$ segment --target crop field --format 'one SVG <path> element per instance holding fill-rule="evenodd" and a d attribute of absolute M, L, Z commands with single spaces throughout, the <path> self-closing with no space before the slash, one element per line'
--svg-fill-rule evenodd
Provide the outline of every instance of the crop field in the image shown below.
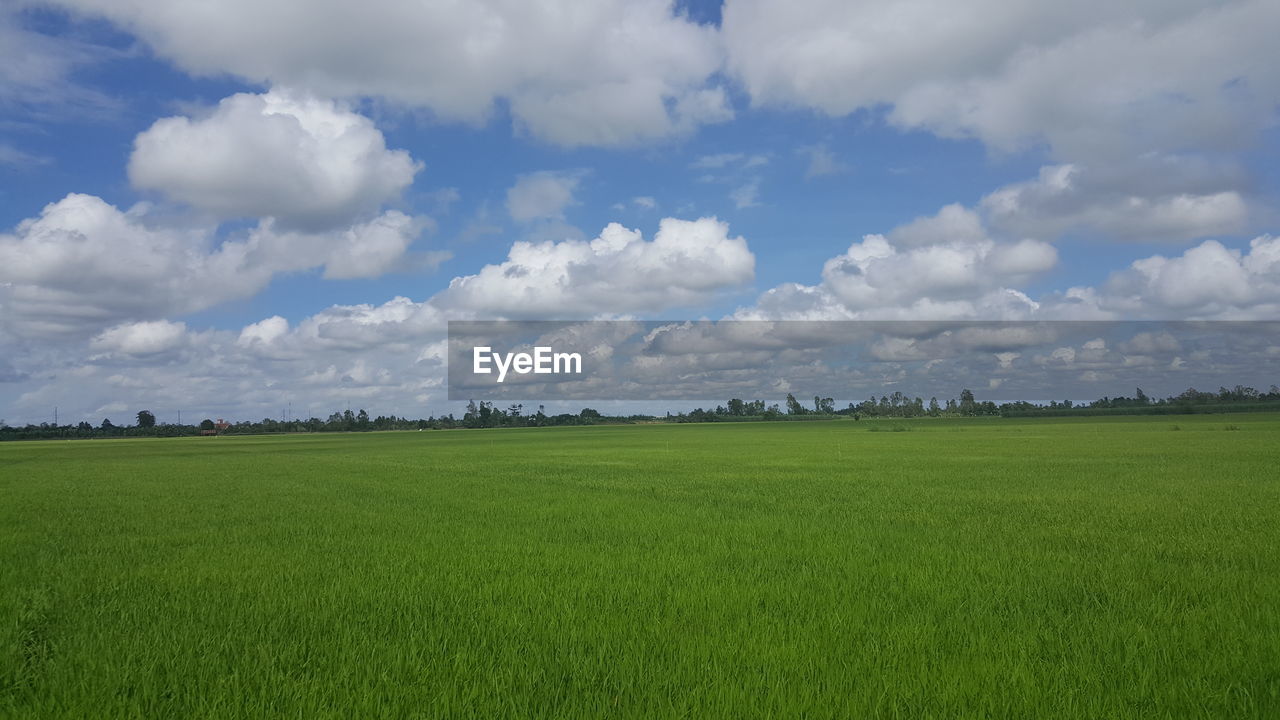
<path fill-rule="evenodd" d="M 0 717 L 301 718 L 449 717 L 684 718 L 1277 718 L 1280 706 L 1280 415 L 1186 417 L 800 422 L 18 443 L 0 444 Z"/>

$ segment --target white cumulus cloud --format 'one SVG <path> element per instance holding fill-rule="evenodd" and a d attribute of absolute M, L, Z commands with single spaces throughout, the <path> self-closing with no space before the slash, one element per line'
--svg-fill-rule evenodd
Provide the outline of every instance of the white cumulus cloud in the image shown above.
<path fill-rule="evenodd" d="M 456 278 L 432 301 L 441 308 L 507 317 L 549 317 L 641 312 L 696 305 L 713 297 L 716 293 L 748 284 L 754 278 L 754 258 L 743 238 L 729 236 L 727 224 L 710 217 L 692 221 L 665 218 L 651 242 L 644 239 L 640 232 L 612 223 L 591 241 L 515 242 L 503 264 L 485 266 L 477 274 Z"/>
<path fill-rule="evenodd" d="M 135 187 L 162 192 L 167 197 L 225 218 L 272 217 L 288 225 L 314 230 L 331 228 L 377 210 L 411 184 L 420 167 L 404 150 L 388 150 L 381 132 L 366 118 L 334 102 L 278 89 L 262 94 L 237 94 L 224 99 L 208 116 L 193 118 L 180 116 L 161 119 L 136 137 L 128 173 Z"/>
<path fill-rule="evenodd" d="M 270 218 L 243 234 L 219 240 L 211 226 L 166 225 L 145 203 L 123 211 L 92 195 L 72 194 L 45 207 L 39 216 L 22 221 L 11 234 L 0 234 L 0 328 L 23 337 L 83 336 L 123 322 L 150 320 L 196 311 L 230 300 L 249 297 L 263 289 L 276 274 L 323 267 L 327 278 L 371 277 L 395 268 L 420 229 L 420 222 L 398 211 L 389 211 L 372 220 L 343 229 L 314 233 L 278 230 Z"/>

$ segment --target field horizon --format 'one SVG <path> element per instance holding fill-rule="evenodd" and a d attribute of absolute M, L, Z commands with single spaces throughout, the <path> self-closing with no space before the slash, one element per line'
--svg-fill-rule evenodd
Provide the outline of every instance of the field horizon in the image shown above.
<path fill-rule="evenodd" d="M 439 432 L 410 431 L 3 443 L 0 453 L 0 717 L 530 717 L 1273 717 L 1280 713 L 1280 484 L 1275 469 L 1280 413 L 1232 415 L 939 419 L 618 425 Z"/>

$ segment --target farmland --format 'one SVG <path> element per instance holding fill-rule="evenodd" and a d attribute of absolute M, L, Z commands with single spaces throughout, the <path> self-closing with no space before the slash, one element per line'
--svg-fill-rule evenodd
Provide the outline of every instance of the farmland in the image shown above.
<path fill-rule="evenodd" d="M 1256 413 L 1232 416 L 808 422 L 6 443 L 0 446 L 0 717 L 802 717 L 1280 718 L 1280 415 Z"/>

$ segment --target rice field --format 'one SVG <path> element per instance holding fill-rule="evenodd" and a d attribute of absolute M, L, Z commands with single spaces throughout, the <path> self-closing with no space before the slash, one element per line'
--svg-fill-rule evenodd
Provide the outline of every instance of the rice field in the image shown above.
<path fill-rule="evenodd" d="M 1226 416 L 1010 420 L 997 419 L 676 425 L 0 444 L 0 717 L 27 718 L 782 718 L 1280 718 L 1280 415 Z"/>

